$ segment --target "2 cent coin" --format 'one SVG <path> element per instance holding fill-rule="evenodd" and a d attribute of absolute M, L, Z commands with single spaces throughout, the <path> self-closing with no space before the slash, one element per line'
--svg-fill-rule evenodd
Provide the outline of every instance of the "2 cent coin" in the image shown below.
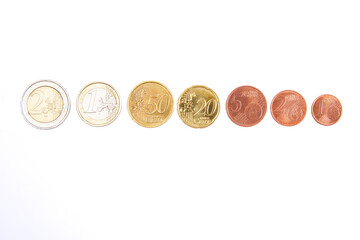
<path fill-rule="evenodd" d="M 284 126 L 294 126 L 300 123 L 304 118 L 306 114 L 307 108 L 305 100 L 298 92 L 290 90 L 286 90 L 277 94 L 273 99 L 271 105 L 271 113 L 275 121 Z"/>

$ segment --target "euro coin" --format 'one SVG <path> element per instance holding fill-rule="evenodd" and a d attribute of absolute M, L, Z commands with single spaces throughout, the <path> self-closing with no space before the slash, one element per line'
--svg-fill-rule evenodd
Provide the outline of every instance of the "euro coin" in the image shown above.
<path fill-rule="evenodd" d="M 314 101 L 314 102 L 312 106 L 312 115 L 316 122 L 320 124 L 325 126 L 329 126 L 334 124 L 338 122 L 341 117 L 342 113 L 342 106 L 340 102 L 335 96 L 329 94 L 325 94 L 320 96 Z"/>
<path fill-rule="evenodd" d="M 90 84 L 83 88 L 78 96 L 77 103 L 77 110 L 80 117 L 84 122 L 92 126 L 105 126 L 110 124 L 117 118 L 120 113 L 121 109 L 121 101 L 119 95 L 115 89 L 110 85 L 106 83 L 100 82 L 96 82 Z"/>
<path fill-rule="evenodd" d="M 45 81 L 35 82 L 27 88 L 23 95 L 21 103 L 22 112 L 24 117 L 26 121 L 34 127 L 41 129 L 51 129 L 56 127 L 63 123 L 69 113 L 70 109 L 70 100 L 65 90 L 58 84 L 52 81 L 43 80 Z"/>
<path fill-rule="evenodd" d="M 219 114 L 220 110 L 220 102 L 218 97 L 214 91 L 207 87 L 198 85 L 186 89 L 180 96 L 177 105 L 178 114 L 182 121 L 187 125 L 194 128 L 204 128 L 210 126 L 217 118 Z"/>
<path fill-rule="evenodd" d="M 146 81 L 136 86 L 131 92 L 128 98 L 128 110 L 131 117 L 135 122 L 141 126 L 151 128 L 160 126 L 167 122 L 171 116 L 173 112 L 173 108 L 174 102 L 173 97 L 169 89 L 162 84 L 154 81 Z"/>
<path fill-rule="evenodd" d="M 304 98 L 298 92 L 290 90 L 286 90 L 277 94 L 273 99 L 271 105 L 271 113 L 275 121 L 280 124 L 284 126 L 294 126 L 300 123 L 304 118 L 306 114 L 307 110 L 306 102 Z"/>
<path fill-rule="evenodd" d="M 240 126 L 247 127 L 253 126 L 261 122 L 265 115 L 267 110 L 267 103 L 265 97 L 261 91 L 254 87 L 250 86 L 242 86 L 233 90 L 228 97 L 226 104 L 227 113 L 230 119 L 236 124 Z"/>

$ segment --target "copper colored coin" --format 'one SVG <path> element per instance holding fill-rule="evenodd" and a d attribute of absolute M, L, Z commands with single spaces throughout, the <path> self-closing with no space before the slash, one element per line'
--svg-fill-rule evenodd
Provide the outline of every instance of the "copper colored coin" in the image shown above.
<path fill-rule="evenodd" d="M 273 99 L 271 105 L 271 113 L 275 121 L 282 125 L 287 126 L 293 126 L 299 124 L 304 118 L 306 114 L 307 110 L 305 99 L 298 93 L 294 91 L 290 90 L 286 90 L 277 94 Z"/>
<path fill-rule="evenodd" d="M 236 124 L 240 126 L 247 127 L 253 126 L 259 123 L 264 117 L 266 113 L 267 109 L 267 103 L 265 98 L 261 91 L 254 87 L 250 86 L 242 86 L 233 90 L 228 97 L 226 104 L 227 113 L 230 119 Z"/>
<path fill-rule="evenodd" d="M 339 121 L 340 118 L 342 114 L 342 106 L 339 100 L 334 96 L 327 94 L 318 97 L 314 102 L 312 106 L 312 115 L 316 122 L 323 125 L 328 126 L 332 125 Z"/>

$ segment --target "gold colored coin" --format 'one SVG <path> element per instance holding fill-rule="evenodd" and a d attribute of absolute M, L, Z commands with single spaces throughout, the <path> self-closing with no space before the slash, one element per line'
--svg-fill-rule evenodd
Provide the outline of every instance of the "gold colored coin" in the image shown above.
<path fill-rule="evenodd" d="M 47 86 L 43 86 L 35 89 L 31 92 L 27 100 L 27 110 L 29 115 L 36 121 L 40 123 L 49 123 L 54 121 L 60 116 L 63 109 L 63 101 L 60 93 L 56 89 Z"/>
<path fill-rule="evenodd" d="M 77 110 L 79 115 L 83 121 L 92 126 L 105 126 L 113 122 L 118 116 L 121 110 L 121 105 L 120 98 L 117 92 L 113 87 L 108 84 L 100 82 L 96 82 L 90 84 L 83 88 L 78 97 L 77 102 Z"/>
<path fill-rule="evenodd" d="M 146 81 L 136 86 L 131 92 L 128 98 L 128 110 L 131 117 L 136 123 L 144 127 L 152 128 L 153 127 L 157 127 L 165 123 L 172 115 L 174 102 L 173 97 L 169 89 L 160 83 L 153 81 Z"/>
<path fill-rule="evenodd" d="M 33 126 L 39 129 L 52 129 L 58 126 L 64 122 L 68 115 L 70 111 L 70 100 L 68 95 L 65 90 L 59 84 L 52 81 L 47 80 L 43 80 L 34 83 L 29 86 L 25 91 L 22 98 L 21 105 L 23 115 L 26 121 Z"/>
<path fill-rule="evenodd" d="M 217 118 L 219 114 L 220 110 L 220 102 L 218 97 L 215 92 L 211 89 L 207 87 L 197 85 L 199 86 L 193 86 L 185 90 L 180 96 L 177 105 L 178 114 L 184 123 L 191 127 L 196 128 L 204 128 L 210 126 Z"/>

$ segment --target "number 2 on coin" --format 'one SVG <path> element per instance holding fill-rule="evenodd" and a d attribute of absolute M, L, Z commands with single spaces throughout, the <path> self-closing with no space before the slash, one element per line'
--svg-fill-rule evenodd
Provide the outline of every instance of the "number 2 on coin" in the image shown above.
<path fill-rule="evenodd" d="M 30 106 L 30 112 L 32 113 L 39 112 L 38 106 L 39 107 L 43 102 L 43 100 L 39 91 L 34 92 L 31 96 L 31 98 L 35 98 L 33 97 L 37 96 L 37 99 L 35 103 L 31 108 Z"/>
<path fill-rule="evenodd" d="M 287 103 L 286 98 L 281 96 L 279 99 L 280 103 L 276 109 L 274 109 L 274 112 L 278 112 L 278 111 L 283 114 L 287 115 L 291 120 L 295 121 L 300 119 L 304 114 L 303 110 L 302 109 L 297 107 L 295 108 L 296 105 L 293 104 L 294 107 L 292 108 L 284 108 L 285 104 Z"/>

